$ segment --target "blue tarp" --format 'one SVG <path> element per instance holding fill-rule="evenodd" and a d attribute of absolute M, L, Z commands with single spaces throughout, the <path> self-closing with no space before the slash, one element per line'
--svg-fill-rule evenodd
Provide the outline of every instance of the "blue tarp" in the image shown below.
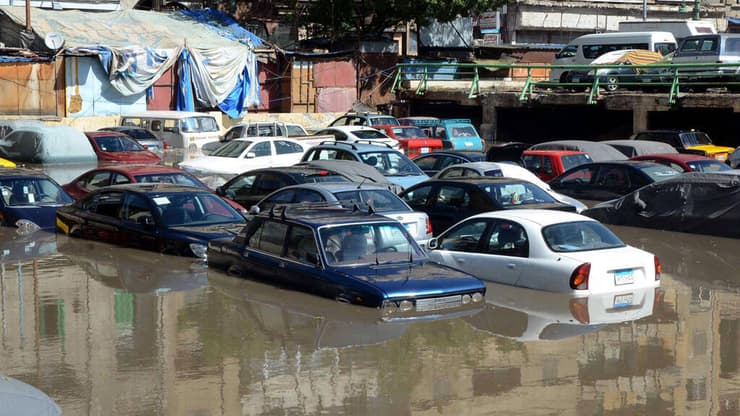
<path fill-rule="evenodd" d="M 182 49 L 178 63 L 178 76 L 179 82 L 176 97 L 176 110 L 181 111 L 194 111 L 194 97 L 189 59 L 190 55 L 187 49 Z"/>
<path fill-rule="evenodd" d="M 216 31 L 220 36 L 246 44 L 251 43 L 252 46 L 259 47 L 264 44 L 263 40 L 251 32 L 240 26 L 238 22 L 223 12 L 213 9 L 198 9 L 196 10 L 180 10 L 173 13 L 175 19 L 179 15 L 185 16 L 189 19 L 194 20 L 207 26 L 212 30 Z"/>

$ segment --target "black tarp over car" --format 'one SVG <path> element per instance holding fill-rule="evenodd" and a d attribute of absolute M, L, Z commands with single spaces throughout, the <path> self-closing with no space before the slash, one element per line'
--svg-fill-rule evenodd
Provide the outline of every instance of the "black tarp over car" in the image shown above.
<path fill-rule="evenodd" d="M 618 199 L 605 202 L 583 212 L 583 214 L 608 224 L 642 227 L 701 234 L 740 238 L 740 175 L 737 171 L 727 173 L 686 173 L 667 180 L 650 184 Z"/>

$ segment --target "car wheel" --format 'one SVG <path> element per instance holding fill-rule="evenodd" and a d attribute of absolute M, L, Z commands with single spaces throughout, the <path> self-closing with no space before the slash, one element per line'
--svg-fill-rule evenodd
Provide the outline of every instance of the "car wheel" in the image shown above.
<path fill-rule="evenodd" d="M 608 91 L 612 92 L 618 90 L 619 86 L 618 85 L 618 77 L 614 76 L 615 75 L 611 75 L 606 78 L 604 88 Z"/>

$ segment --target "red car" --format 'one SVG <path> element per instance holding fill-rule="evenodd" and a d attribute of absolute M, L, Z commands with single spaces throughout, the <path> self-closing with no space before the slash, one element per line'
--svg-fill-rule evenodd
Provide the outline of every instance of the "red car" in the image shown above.
<path fill-rule="evenodd" d="M 116 162 L 123 163 L 159 163 L 162 159 L 152 152 L 147 150 L 134 139 L 123 133 L 107 131 L 94 131 L 85 133 L 100 161 Z"/>
<path fill-rule="evenodd" d="M 87 171 L 72 181 L 62 186 L 72 198 L 79 199 L 93 191 L 106 186 L 130 183 L 170 183 L 207 189 L 211 189 L 195 177 L 181 169 L 173 167 L 160 165 L 146 165 L 123 164 L 119 165 L 112 165 Z M 243 206 L 227 198 L 222 198 L 238 211 L 242 213 L 247 213 Z"/>
<path fill-rule="evenodd" d="M 398 141 L 401 149 L 410 159 L 425 153 L 442 150 L 443 144 L 442 139 L 428 137 L 428 135 L 419 127 L 407 125 L 377 125 L 372 127 L 382 131 L 390 137 Z"/>
<path fill-rule="evenodd" d="M 629 160 L 638 160 L 654 162 L 667 166 L 681 172 L 717 172 L 732 169 L 728 165 L 711 157 L 693 154 L 673 153 L 657 154 L 638 156 L 633 157 Z"/>
<path fill-rule="evenodd" d="M 583 152 L 566 150 L 525 150 L 522 154 L 522 161 L 527 169 L 531 171 L 541 179 L 546 182 L 558 176 L 567 170 L 585 163 L 593 162 L 589 155 Z"/>

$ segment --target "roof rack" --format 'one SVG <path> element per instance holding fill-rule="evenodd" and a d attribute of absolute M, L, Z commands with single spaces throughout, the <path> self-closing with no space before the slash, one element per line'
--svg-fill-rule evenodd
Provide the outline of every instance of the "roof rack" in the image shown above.
<path fill-rule="evenodd" d="M 352 208 L 347 208 L 341 205 L 341 201 L 323 201 L 321 202 L 311 202 L 283 203 L 272 206 L 269 211 L 259 213 L 256 215 L 272 218 L 278 217 L 282 220 L 289 219 L 304 219 L 311 215 L 305 211 L 316 211 L 316 214 L 325 214 L 321 216 L 336 216 L 337 213 L 346 214 L 370 215 L 376 212 L 375 208 L 369 204 L 367 210 L 363 210 L 356 202 Z M 297 214 L 289 216 L 289 214 Z"/>
<path fill-rule="evenodd" d="M 357 150 L 357 148 L 353 143 L 340 141 L 323 141 L 319 143 L 319 146 L 324 145 L 345 145 L 350 147 L 354 150 Z"/>
<path fill-rule="evenodd" d="M 371 139 L 358 139 L 354 141 L 354 143 L 365 144 L 376 145 L 381 146 L 385 146 L 392 149 L 393 148 L 390 144 L 386 142 L 382 142 Z"/>

